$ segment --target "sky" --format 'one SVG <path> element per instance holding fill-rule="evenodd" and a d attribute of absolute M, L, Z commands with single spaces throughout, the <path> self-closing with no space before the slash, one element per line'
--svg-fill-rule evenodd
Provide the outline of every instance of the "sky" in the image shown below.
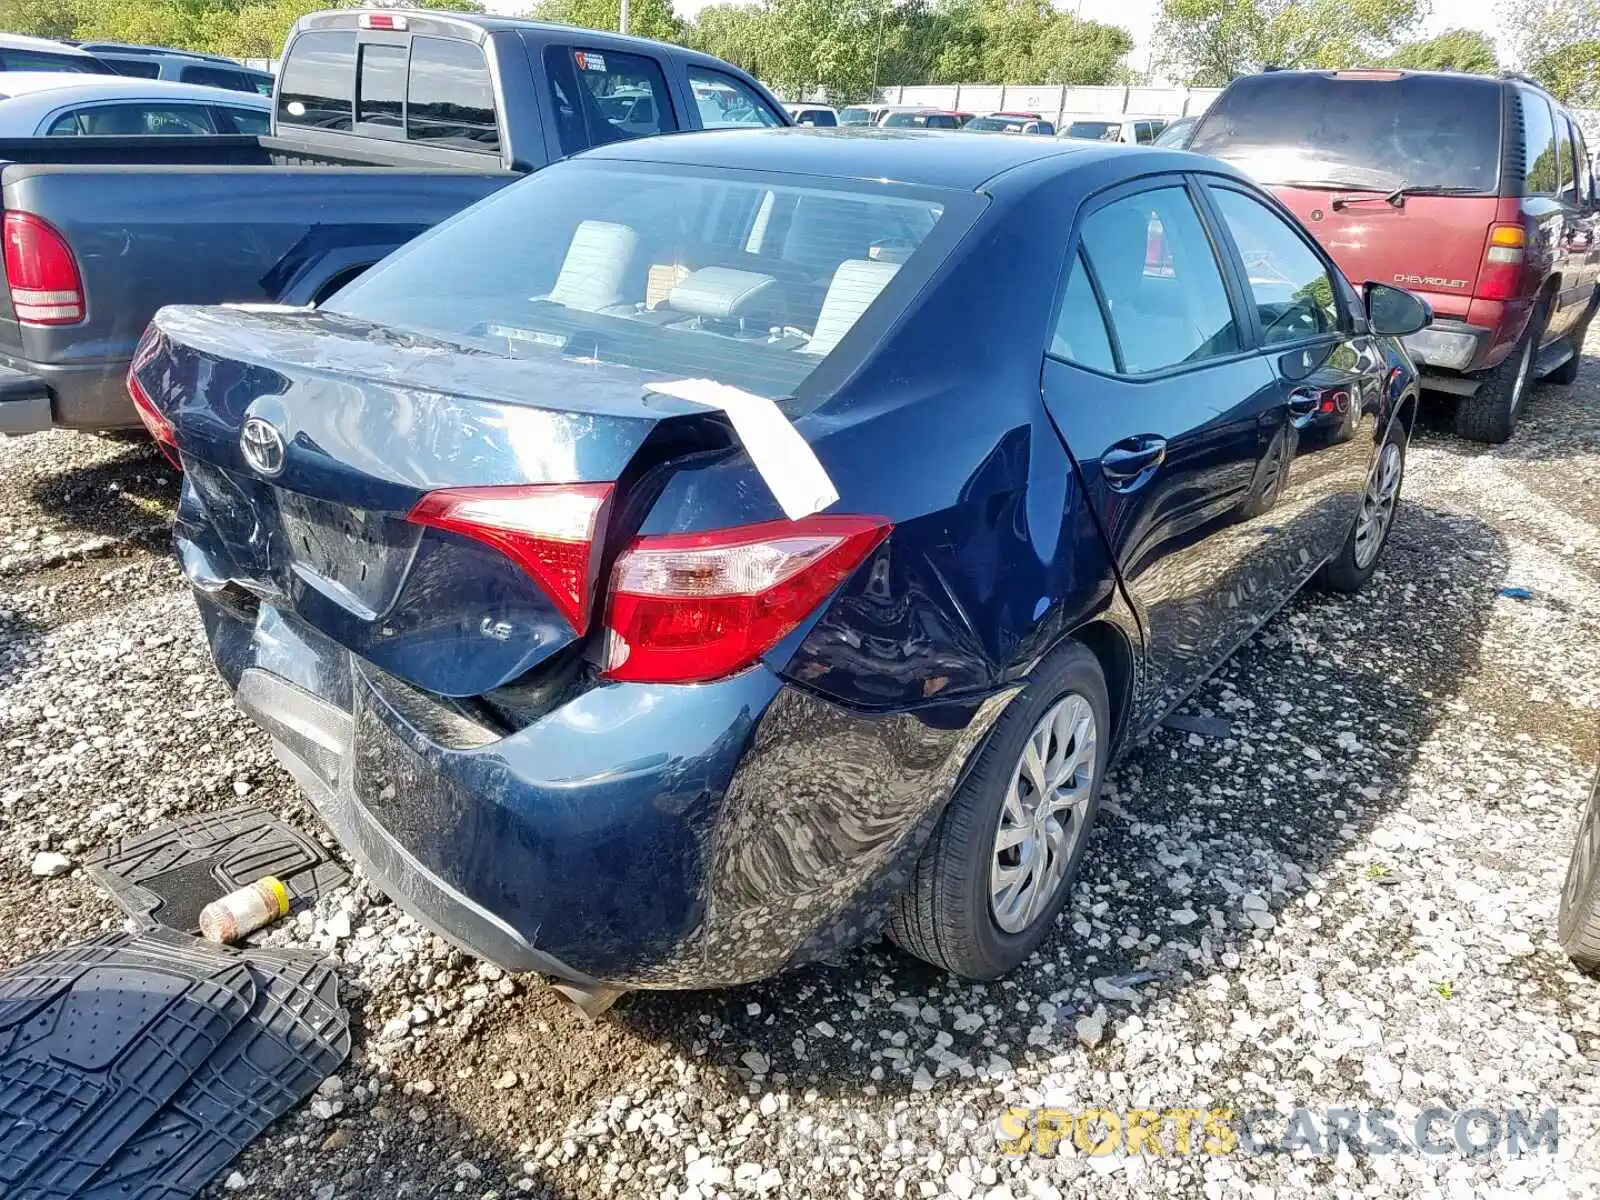
<path fill-rule="evenodd" d="M 1151 50 L 1151 37 L 1161 0 L 1056 0 L 1057 7 L 1070 7 L 1082 17 L 1122 25 L 1130 31 L 1135 44 L 1130 64 L 1137 69 L 1147 68 Z M 1456 26 L 1483 31 L 1497 40 L 1502 61 L 1509 60 L 1509 50 L 1497 19 L 1496 0 L 1436 0 L 1433 13 L 1424 25 L 1424 32 L 1430 35 Z M 530 0 L 484 0 L 490 11 L 517 12 L 531 7 Z M 675 11 L 682 17 L 690 17 L 711 0 L 674 0 Z"/>

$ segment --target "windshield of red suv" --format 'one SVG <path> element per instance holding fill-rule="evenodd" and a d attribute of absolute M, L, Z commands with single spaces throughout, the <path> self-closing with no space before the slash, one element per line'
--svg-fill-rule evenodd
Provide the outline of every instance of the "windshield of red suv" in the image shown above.
<path fill-rule="evenodd" d="M 1188 149 L 1227 160 L 1265 184 L 1390 190 L 1404 184 L 1411 188 L 1494 194 L 1499 187 L 1502 86 L 1495 80 L 1467 76 L 1401 75 L 1391 72 L 1283 73 L 1244 77 L 1230 86 L 1202 119 Z"/>

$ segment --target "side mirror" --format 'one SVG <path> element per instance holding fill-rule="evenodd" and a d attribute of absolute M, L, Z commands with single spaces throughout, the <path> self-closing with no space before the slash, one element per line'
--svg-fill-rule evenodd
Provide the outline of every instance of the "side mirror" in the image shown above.
<path fill-rule="evenodd" d="M 1428 303 L 1411 292 L 1381 283 L 1367 282 L 1362 289 L 1371 331 L 1376 334 L 1401 337 L 1415 333 L 1429 326 L 1433 320 L 1433 313 Z"/>

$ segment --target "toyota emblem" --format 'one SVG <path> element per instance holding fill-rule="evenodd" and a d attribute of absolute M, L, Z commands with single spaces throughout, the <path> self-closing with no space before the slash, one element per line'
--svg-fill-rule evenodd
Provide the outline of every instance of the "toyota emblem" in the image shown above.
<path fill-rule="evenodd" d="M 245 423 L 240 434 L 240 448 L 246 462 L 261 476 L 275 476 L 281 472 L 285 463 L 286 448 L 282 435 L 271 423 L 259 417 L 250 417 Z"/>

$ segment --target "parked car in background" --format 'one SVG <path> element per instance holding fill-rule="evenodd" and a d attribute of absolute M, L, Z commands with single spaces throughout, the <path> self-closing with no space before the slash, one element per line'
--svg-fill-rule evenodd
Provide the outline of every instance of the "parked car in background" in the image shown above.
<path fill-rule="evenodd" d="M 900 110 L 886 114 L 881 122 L 881 128 L 918 128 L 951 130 L 960 129 L 972 119 L 972 114 L 948 110 L 925 109 L 921 110 Z"/>
<path fill-rule="evenodd" d="M 668 131 L 790 123 L 785 110 L 757 81 L 721 60 L 663 43 L 523 20 L 406 10 L 341 10 L 302 17 L 286 43 L 269 138 L 29 138 L 0 142 L 6 231 L 0 327 L 0 434 L 50 428 L 104 429 L 138 425 L 123 382 L 134 347 L 157 307 L 173 302 L 269 301 L 302 304 L 320 301 L 405 241 L 526 173 L 595 145 Z M 153 83 L 118 78 L 118 86 Z"/>
<path fill-rule="evenodd" d="M 149 79 L 159 79 L 220 88 L 227 90 L 271 96 L 275 78 L 271 73 L 250 68 L 222 56 L 168 48 L 117 43 L 80 43 L 80 47 L 109 65 L 119 74 Z"/>
<path fill-rule="evenodd" d="M 1227 159 L 1268 185 L 1300 216 L 1352 277 L 1381 279 L 1414 289 L 1429 299 L 1437 322 L 1407 343 L 1425 370 L 1425 386 L 1456 396 L 1455 427 L 1460 436 L 1501 443 L 1514 431 L 1532 379 L 1571 384 L 1578 374 L 1583 340 L 1600 295 L 1600 245 L 1596 244 L 1596 192 L 1582 131 L 1570 112 L 1527 78 L 1387 70 L 1275 72 L 1235 80 L 1199 122 L 1189 149 Z"/>
<path fill-rule="evenodd" d="M 817 127 L 835 127 L 840 123 L 838 115 L 832 107 L 812 104 L 790 104 L 785 106 L 796 124 Z"/>
<path fill-rule="evenodd" d="M 268 98 L 200 86 L 111 75 L 88 77 L 82 74 L 13 72 L 0 76 L 0 137 L 175 135 L 201 136 L 268 133 L 272 106 Z"/>
<path fill-rule="evenodd" d="M 1188 149 L 1199 116 L 1184 116 L 1176 119 L 1167 124 L 1153 140 L 1150 144 L 1160 147 L 1176 149 Z"/>
<path fill-rule="evenodd" d="M 1055 128 L 1052 122 L 1030 115 L 994 113 L 974 118 L 966 123 L 964 128 L 974 132 L 982 132 L 1050 136 L 1054 136 Z"/>
<path fill-rule="evenodd" d="M 116 74 L 112 67 L 80 48 L 60 42 L 16 34 L 0 33 L 0 72 L 24 71 L 33 72 L 62 72 L 92 74 Z"/>
<path fill-rule="evenodd" d="M 852 105 L 839 110 L 838 121 L 841 126 L 866 126 L 875 125 L 888 109 L 888 106 L 876 105 Z"/>
<path fill-rule="evenodd" d="M 1168 124 L 1164 118 L 1094 118 L 1069 121 L 1061 130 L 1059 136 L 1072 139 L 1106 141 L 1124 144 L 1151 144 Z"/>
<path fill-rule="evenodd" d="M 150 430 L 186 469 L 174 534 L 221 675 L 368 876 L 431 928 L 504 967 L 551 974 L 593 1012 L 622 989 L 729 986 L 835 953 L 885 924 L 902 947 L 962 977 L 989 979 L 1015 968 L 1048 936 L 1072 889 L 1110 760 L 1147 732 L 1305 582 L 1355 591 L 1375 572 L 1396 511 L 1416 393 L 1413 366 L 1396 339 L 1427 320 L 1423 303 L 1382 283 L 1357 292 L 1282 206 L 1230 167 L 1180 154 L 1019 137 L 822 138 L 772 129 L 612 143 L 532 176 L 414 242 L 313 311 L 170 308 L 157 315 L 129 380 Z M 772 465 L 759 441 L 741 442 L 719 410 L 768 416 L 800 438 Z M 784 494 L 813 454 L 824 477 L 798 497 Z"/>

